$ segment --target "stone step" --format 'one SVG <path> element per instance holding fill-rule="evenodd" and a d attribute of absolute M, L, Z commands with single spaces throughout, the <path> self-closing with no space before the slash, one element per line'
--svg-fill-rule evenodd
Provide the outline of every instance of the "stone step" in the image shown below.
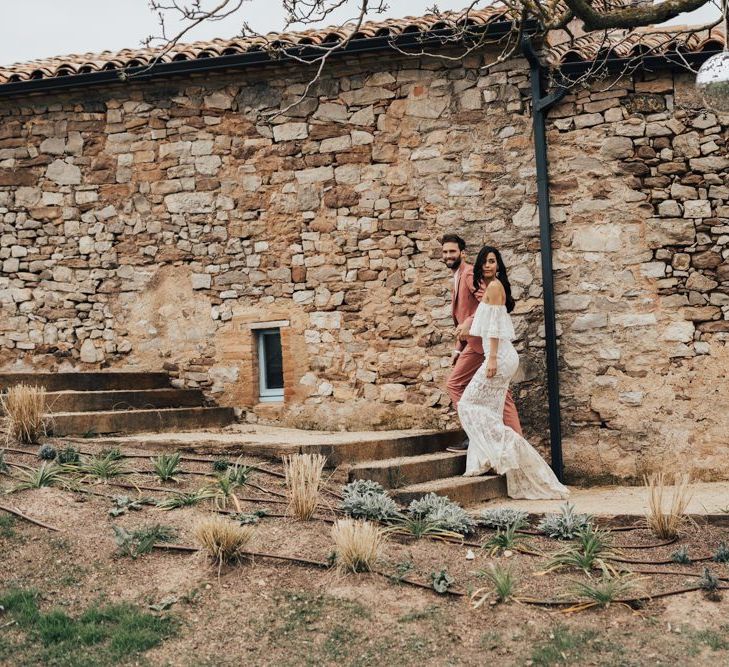
<path fill-rule="evenodd" d="M 195 407 L 191 408 L 168 408 L 145 410 L 81 412 L 53 413 L 48 429 L 54 436 L 150 432 L 196 430 L 226 426 L 234 421 L 234 412 L 232 408 L 220 407 Z"/>
<path fill-rule="evenodd" d="M 107 372 L 25 373 L 0 373 L 0 391 L 21 383 L 40 386 L 44 387 L 48 392 L 69 391 L 98 391 L 121 390 L 161 389 L 170 387 L 169 374 L 162 372 L 131 372 Z"/>
<path fill-rule="evenodd" d="M 485 475 L 477 477 L 469 477 L 457 476 L 429 481 L 400 488 L 392 491 L 393 497 L 403 504 L 407 504 L 430 493 L 446 496 L 451 500 L 462 505 L 474 504 L 495 498 L 506 496 L 506 477 Z"/>
<path fill-rule="evenodd" d="M 323 453 L 327 458 L 329 466 L 395 458 L 413 456 L 437 452 L 442 452 L 448 447 L 462 442 L 465 437 L 463 431 L 453 430 L 418 434 L 418 435 L 363 440 L 335 444 L 307 445 L 301 448 L 302 452 Z"/>
<path fill-rule="evenodd" d="M 48 392 L 46 396 L 47 412 L 56 413 L 142 409 L 190 407 L 204 407 L 204 399 L 202 391 L 195 389 L 186 389 L 167 388 L 163 389 L 145 389 L 136 391 L 124 390 L 98 391 L 80 391 Z"/>
<path fill-rule="evenodd" d="M 378 482 L 386 489 L 395 489 L 408 485 L 416 484 L 432 480 L 462 475 L 465 470 L 466 453 L 439 452 L 414 456 L 391 458 L 378 461 L 364 461 L 353 466 L 348 473 L 350 481 L 357 479 L 368 479 Z"/>

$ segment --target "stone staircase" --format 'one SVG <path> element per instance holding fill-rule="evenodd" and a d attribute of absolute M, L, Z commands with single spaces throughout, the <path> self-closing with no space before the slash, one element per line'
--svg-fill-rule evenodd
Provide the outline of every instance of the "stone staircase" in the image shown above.
<path fill-rule="evenodd" d="M 349 480 L 368 479 L 379 482 L 399 502 L 406 504 L 431 492 L 446 496 L 459 504 L 466 505 L 506 496 L 505 477 L 493 475 L 474 477 L 464 477 L 466 454 L 446 452 L 445 447 L 461 442 L 465 436 L 460 430 L 416 436 L 403 442 L 393 441 L 388 448 L 360 448 L 358 461 L 352 465 L 349 471 Z M 370 459 L 364 460 L 360 457 L 373 454 Z M 397 450 L 397 455 L 393 457 L 392 450 Z"/>
<path fill-rule="evenodd" d="M 88 436 L 106 434 L 196 430 L 222 427 L 234 422 L 233 408 L 207 406 L 202 391 L 195 389 L 178 389 L 171 386 L 169 376 L 165 373 L 123 372 L 70 372 L 66 373 L 0 373 L 0 392 L 20 383 L 41 386 L 46 389 L 49 423 L 49 434 L 55 436 L 78 435 Z"/>

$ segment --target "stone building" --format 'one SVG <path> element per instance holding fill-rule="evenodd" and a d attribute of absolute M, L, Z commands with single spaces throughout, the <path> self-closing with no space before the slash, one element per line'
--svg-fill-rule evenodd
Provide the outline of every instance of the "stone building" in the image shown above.
<path fill-rule="evenodd" d="M 439 235 L 453 229 L 467 238 L 472 257 L 485 240 L 502 247 L 518 303 L 514 316 L 522 365 L 514 393 L 529 437 L 537 446 L 547 443 L 543 310 L 529 68 L 520 57 L 480 72 L 494 54 L 486 47 L 454 60 L 399 54 L 385 38 L 438 29 L 434 16 L 366 25 L 352 44 L 368 44 L 335 57 L 301 103 L 270 119 L 260 115 L 286 108 L 304 92 L 312 72 L 303 65 L 264 57 L 255 43 L 239 40 L 198 43 L 170 52 L 152 73 L 122 81 L 118 70 L 146 64 L 155 54 L 143 50 L 49 59 L 0 69 L 0 370 L 167 369 L 181 386 L 202 387 L 220 403 L 243 408 L 246 420 L 273 419 L 302 427 L 339 428 L 445 427 L 454 424 L 444 387 L 452 341 L 448 272 L 439 260 Z M 670 64 L 675 42 L 691 54 L 720 49 L 724 35 L 665 34 L 651 38 L 655 66 L 573 89 L 548 115 L 553 260 L 560 361 L 564 460 L 568 478 L 635 478 L 655 468 L 683 469 L 689 461 L 701 478 L 729 478 L 729 383 L 729 162 L 726 149 L 729 120 L 704 110 L 693 89 L 693 75 Z M 595 57 L 595 40 L 587 35 L 572 49 L 546 49 L 552 64 L 583 63 Z M 503 25 L 504 14 L 492 9 L 473 14 L 475 25 Z M 616 47 L 615 59 L 628 57 L 646 45 L 638 36 Z M 334 38 L 325 31 L 283 36 L 294 44 Z"/>

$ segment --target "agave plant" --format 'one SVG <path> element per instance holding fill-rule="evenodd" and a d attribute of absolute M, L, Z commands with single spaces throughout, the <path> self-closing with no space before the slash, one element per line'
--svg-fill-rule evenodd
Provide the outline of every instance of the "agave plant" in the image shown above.
<path fill-rule="evenodd" d="M 12 491 L 19 491 L 29 489 L 35 489 L 50 486 L 55 486 L 63 483 L 63 469 L 54 463 L 49 463 L 44 461 L 37 469 L 25 470 L 20 471 L 21 482 L 14 487 Z"/>
<path fill-rule="evenodd" d="M 165 511 L 181 508 L 194 506 L 201 502 L 215 497 L 215 490 L 208 486 L 189 493 L 176 493 L 172 494 L 163 500 L 157 503 L 157 509 Z"/>
<path fill-rule="evenodd" d="M 177 482 L 178 480 L 176 476 L 180 468 L 181 456 L 179 452 L 175 452 L 171 454 L 162 454 L 156 457 L 150 459 L 153 465 L 154 472 L 162 482 L 172 481 Z"/>
<path fill-rule="evenodd" d="M 618 556 L 612 549 L 612 534 L 608 531 L 588 526 L 578 534 L 578 544 L 558 552 L 549 561 L 546 571 L 551 571 L 564 568 L 573 568 L 580 569 L 589 574 L 594 568 L 600 568 L 604 574 L 610 573 L 615 574 L 615 568 L 609 563 L 609 559 Z"/>
<path fill-rule="evenodd" d="M 617 600 L 621 597 L 633 591 L 636 587 L 637 583 L 637 579 L 631 574 L 621 575 L 612 575 L 606 573 L 598 580 L 593 580 L 586 582 L 573 581 L 573 591 L 579 596 L 586 599 L 586 603 L 579 606 L 585 608 L 596 606 L 606 607 Z"/>
<path fill-rule="evenodd" d="M 432 583 L 433 589 L 440 594 L 445 594 L 448 590 L 455 582 L 454 580 L 445 569 L 438 572 L 431 572 L 430 578 Z"/>
<path fill-rule="evenodd" d="M 419 539 L 425 537 L 447 541 L 452 540 L 463 540 L 462 534 L 445 529 L 438 521 L 431 521 L 423 517 L 418 518 L 410 516 L 400 516 L 391 526 L 384 528 L 384 533 L 398 535 L 409 536 Z"/>
<path fill-rule="evenodd" d="M 219 458 L 214 460 L 212 464 L 213 472 L 217 473 L 221 473 L 226 471 L 230 465 L 230 463 L 227 459 L 223 458 Z"/>
<path fill-rule="evenodd" d="M 81 473 L 86 477 L 95 478 L 102 481 L 107 481 L 111 479 L 125 475 L 128 471 L 124 462 L 121 458 L 116 455 L 115 450 L 84 458 L 79 463 L 67 464 L 63 467 L 68 470 Z"/>
<path fill-rule="evenodd" d="M 230 476 L 226 473 L 218 476 L 215 482 L 208 487 L 210 490 L 215 503 L 216 508 L 225 510 L 229 500 L 233 502 L 237 512 L 241 512 L 241 506 L 234 492 L 240 485 L 234 476 Z"/>
<path fill-rule="evenodd" d="M 516 579 L 511 570 L 491 563 L 487 569 L 479 572 L 479 575 L 485 577 L 491 584 L 493 588 L 482 587 L 474 591 L 471 595 L 471 600 L 474 608 L 481 607 L 495 592 L 495 601 L 499 603 L 509 601 L 513 596 L 516 585 Z"/>
<path fill-rule="evenodd" d="M 518 527 L 518 523 L 513 523 L 503 530 L 498 529 L 496 534 L 491 537 L 484 543 L 483 548 L 491 556 L 504 551 L 517 549 L 519 542 L 525 540 L 524 536 L 517 533 Z"/>
<path fill-rule="evenodd" d="M 226 477 L 239 486 L 245 485 L 248 479 L 254 470 L 253 466 L 248 466 L 243 464 L 239 457 L 234 464 L 229 464 L 221 476 Z"/>

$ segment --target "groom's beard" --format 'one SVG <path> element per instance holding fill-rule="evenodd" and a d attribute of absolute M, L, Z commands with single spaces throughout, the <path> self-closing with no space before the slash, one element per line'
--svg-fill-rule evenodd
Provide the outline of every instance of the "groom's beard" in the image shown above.
<path fill-rule="evenodd" d="M 453 271 L 457 271 L 460 266 L 461 262 L 461 258 L 456 258 L 458 259 L 448 261 L 448 260 L 445 262 L 447 267 Z"/>

